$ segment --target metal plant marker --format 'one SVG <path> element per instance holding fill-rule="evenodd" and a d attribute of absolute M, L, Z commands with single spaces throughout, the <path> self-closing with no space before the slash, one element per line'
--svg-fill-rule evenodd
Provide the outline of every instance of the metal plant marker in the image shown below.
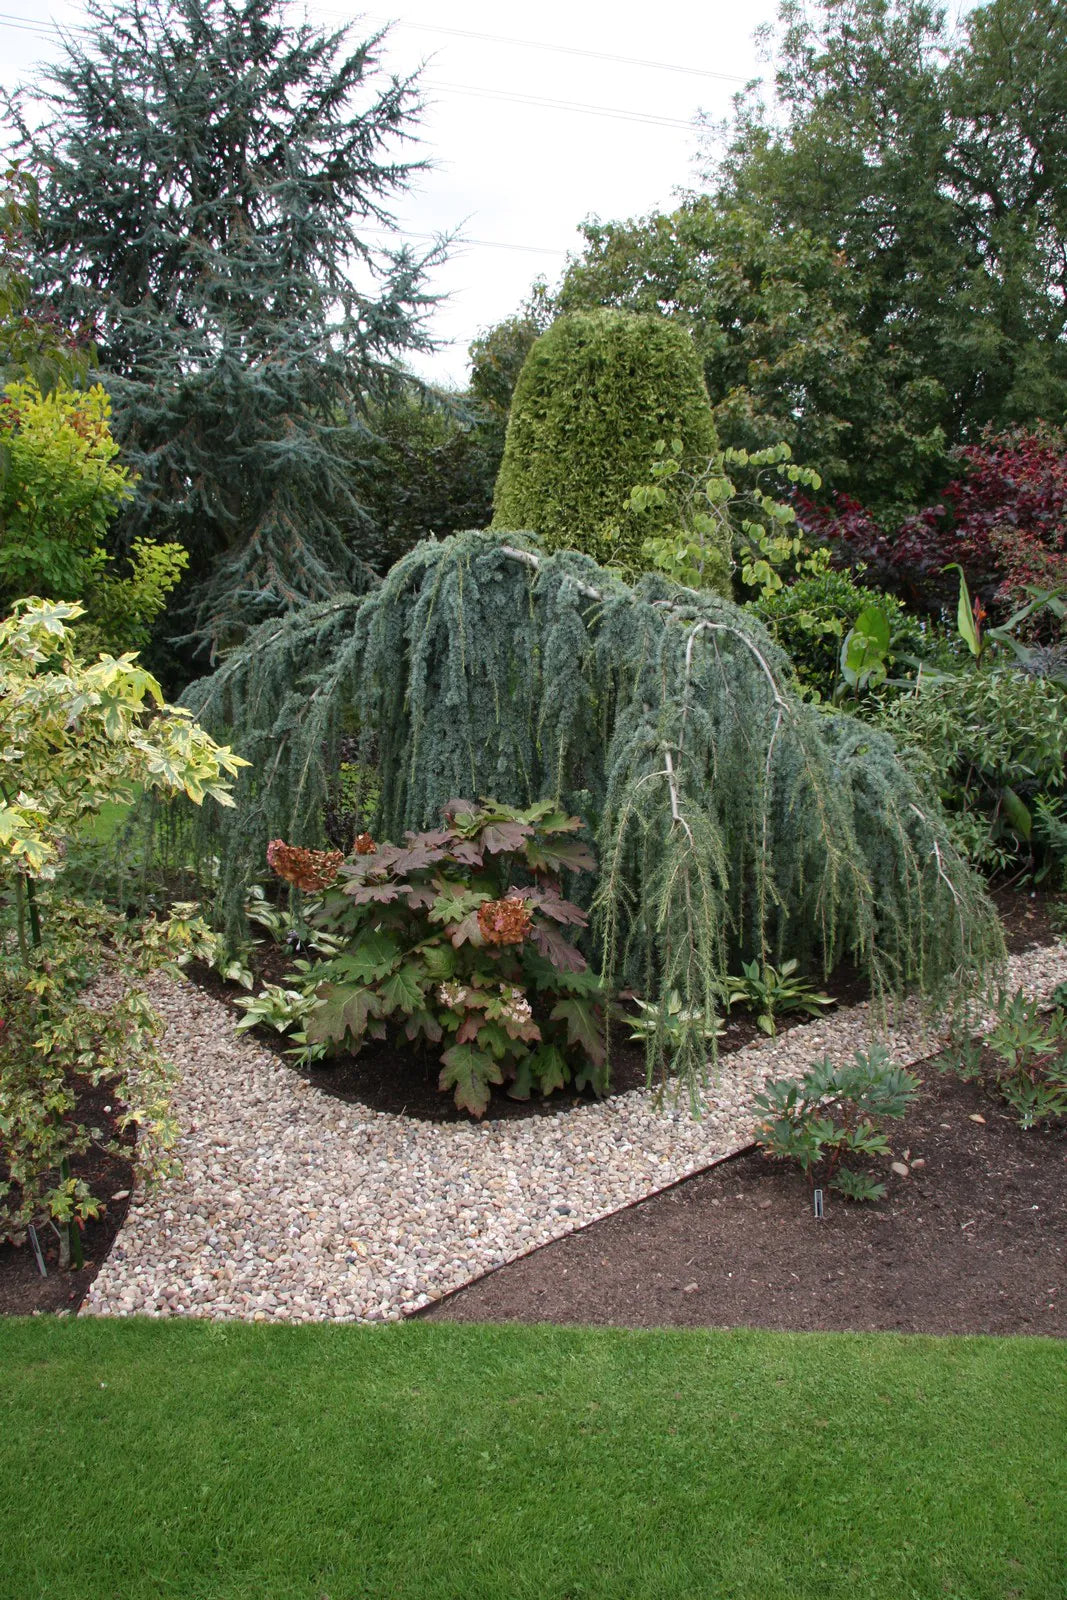
<path fill-rule="evenodd" d="M 815 1188 L 813 1198 L 814 1215 L 816 1220 L 822 1220 L 824 1215 L 823 1196 L 823 1190 L 820 1188 Z"/>
<path fill-rule="evenodd" d="M 27 1229 L 28 1235 L 40 1275 L 45 1279 L 48 1275 L 43 1255 L 40 1246 L 36 1229 L 33 1224 L 29 1224 Z"/>

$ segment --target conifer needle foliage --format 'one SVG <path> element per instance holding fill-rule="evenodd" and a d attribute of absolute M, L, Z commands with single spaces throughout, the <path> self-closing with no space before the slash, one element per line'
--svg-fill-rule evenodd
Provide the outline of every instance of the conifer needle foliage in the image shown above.
<path fill-rule="evenodd" d="M 451 795 L 490 796 L 514 805 L 549 798 L 586 819 L 595 837 L 601 875 L 592 907 L 592 954 L 611 984 L 627 981 L 653 999 L 677 992 L 697 1023 L 674 1057 L 680 1072 L 694 1076 L 706 1058 L 704 1037 L 731 960 L 792 958 L 825 971 L 847 956 L 885 993 L 917 988 L 938 999 L 958 990 L 1001 953 L 999 927 L 979 881 L 955 853 L 937 802 L 902 768 L 888 735 L 798 700 L 787 660 L 754 617 L 720 598 L 648 574 L 632 587 L 574 551 L 547 555 L 531 536 L 471 532 L 418 545 L 366 596 L 344 597 L 259 628 L 247 648 L 187 693 L 187 702 L 210 727 L 227 727 L 252 768 L 242 776 L 236 822 L 211 818 L 211 847 L 223 861 L 222 899 L 233 919 L 273 837 L 316 845 L 340 739 L 357 731 L 381 776 L 380 815 L 368 820 L 382 839 L 430 825 Z"/>
<path fill-rule="evenodd" d="M 36 293 L 63 326 L 93 328 L 119 441 L 140 482 L 120 530 L 127 543 L 140 535 L 176 539 L 190 552 L 201 637 L 232 642 L 248 624 L 287 607 L 349 591 L 375 542 L 374 525 L 358 485 L 372 451 L 368 407 L 397 386 L 399 356 L 428 344 L 421 320 L 431 302 L 424 276 L 438 249 L 417 260 L 407 248 L 379 249 L 373 237 L 396 226 L 389 207 L 421 167 L 402 158 L 419 109 L 416 82 L 377 75 L 380 33 L 355 44 L 343 30 L 325 34 L 274 0 L 88 0 L 88 28 L 65 38 L 65 54 L 11 107 L 24 154 L 40 175 L 39 220 L 28 270 Z"/>

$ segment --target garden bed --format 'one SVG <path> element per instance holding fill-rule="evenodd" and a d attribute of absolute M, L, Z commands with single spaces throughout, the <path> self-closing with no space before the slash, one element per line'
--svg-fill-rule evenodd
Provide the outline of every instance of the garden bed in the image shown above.
<path fill-rule="evenodd" d="M 86 1222 L 82 1237 L 84 1266 L 78 1271 L 60 1270 L 58 1264 L 59 1242 L 55 1230 L 43 1225 L 37 1233 L 48 1276 L 42 1277 L 29 1244 L 19 1247 L 0 1242 L 0 1314 L 19 1315 L 47 1312 L 76 1312 L 113 1243 L 129 1207 L 134 1172 L 129 1161 L 93 1147 L 72 1163 L 72 1173 L 87 1182 L 94 1194 L 106 1198 L 104 1213 Z M 106 1087 L 94 1087 L 85 1082 L 79 1095 L 77 1113 L 81 1121 L 100 1128 L 107 1138 L 132 1144 L 132 1130 L 119 1134 L 116 1118 Z"/>
<path fill-rule="evenodd" d="M 439 1090 L 440 1048 L 396 1048 L 385 1043 L 367 1042 L 358 1054 L 343 1054 L 305 1066 L 294 1063 L 292 1039 L 263 1024 L 247 1031 L 249 1036 L 323 1094 L 367 1109 L 433 1123 L 471 1125 L 471 1115 L 457 1106 L 452 1095 Z M 544 1098 L 536 1094 L 525 1100 L 511 1099 L 505 1086 L 491 1088 L 487 1120 L 508 1121 L 558 1114 L 561 1109 L 596 1104 L 598 1098 L 590 1088 L 577 1093 L 567 1088 Z M 648 1081 L 644 1043 L 631 1041 L 629 1028 L 623 1023 L 612 1027 L 609 1098 L 645 1088 Z M 243 991 L 202 963 L 194 963 L 186 974 L 196 986 L 220 1001 L 239 1021 L 245 1014 L 239 1003 Z M 718 1055 L 723 1059 L 766 1038 L 750 1015 L 739 1010 L 724 1018 L 724 1033 L 718 1041 Z M 267 944 L 253 952 L 252 966 L 258 991 L 264 981 L 284 985 L 291 970 L 291 959 L 283 948 Z M 825 987 L 840 1009 L 867 999 L 870 987 L 848 969 L 841 969 Z M 776 1026 L 779 1037 L 811 1020 L 800 1013 L 781 1015 Z"/>
<path fill-rule="evenodd" d="M 796 1331 L 828 1330 L 1067 1335 L 1067 1128 L 1021 1131 L 1003 1107 L 976 1086 L 947 1077 L 930 1060 L 912 1068 L 922 1079 L 921 1095 L 903 1123 L 890 1125 L 893 1158 L 909 1168 L 908 1176 L 889 1176 L 887 1200 L 873 1206 L 850 1203 L 828 1191 L 824 1219 L 815 1220 L 808 1185 L 794 1167 L 768 1162 L 755 1148 L 494 1272 L 417 1315 L 452 1320 L 660 1326 L 754 1327 Z"/>
<path fill-rule="evenodd" d="M 450 1097 L 438 1094 L 425 1067 L 424 1105 L 402 1116 L 365 1102 L 344 1074 L 312 1084 L 247 1035 L 235 1036 L 215 998 L 184 985 L 166 987 L 167 1051 L 179 1058 L 185 1081 L 177 1107 L 187 1174 L 134 1208 L 99 1289 L 90 1288 L 128 1208 L 123 1198 L 87 1231 L 85 1271 L 39 1278 L 31 1251 L 0 1250 L 0 1311 L 75 1310 L 89 1291 L 89 1309 L 303 1320 L 404 1315 L 503 1264 L 440 1314 L 461 1315 L 484 1295 L 503 1295 L 498 1313 L 484 1297 L 485 1316 L 582 1316 L 549 1283 L 570 1278 L 575 1269 L 552 1253 L 595 1237 L 625 1237 L 611 1271 L 583 1273 L 601 1299 L 585 1302 L 589 1320 L 757 1321 L 756 1301 L 773 1316 L 800 1316 L 798 1253 L 810 1248 L 809 1300 L 837 1308 L 845 1320 L 803 1326 L 897 1327 L 910 1298 L 932 1304 L 922 1284 L 931 1242 L 983 1180 L 966 1166 L 979 1149 L 993 1154 L 990 1197 L 979 1215 L 957 1218 L 968 1273 L 976 1261 L 1021 1291 L 993 1309 L 1006 1328 L 1044 1327 L 1042 1248 L 1019 1260 L 1012 1253 L 1025 1238 L 1016 1215 L 1038 1226 L 1064 1187 L 1064 1149 L 1051 1134 L 1020 1135 L 997 1110 L 983 1125 L 958 1119 L 960 1135 L 977 1142 L 969 1156 L 927 1108 L 933 1095 L 974 1097 L 978 1091 L 929 1080 L 918 1111 L 929 1123 L 893 1142 L 929 1164 L 892 1183 L 889 1201 L 870 1213 L 833 1199 L 824 1223 L 810 1223 L 803 1181 L 744 1155 L 672 1190 L 670 1184 L 735 1153 L 751 1139 L 749 1106 L 761 1073 L 793 1073 L 822 1051 L 846 1052 L 861 1042 L 866 1008 L 839 1011 L 762 1043 L 731 1025 L 709 1117 L 695 1125 L 684 1106 L 661 1112 L 645 1093 L 618 1082 L 613 1101 L 495 1102 L 485 1125 L 454 1120 Z M 1015 982 L 1064 964 L 1054 949 L 1024 953 L 1056 926 L 1050 897 L 1014 894 L 1004 904 Z M 706 1237 L 709 1263 L 726 1248 L 712 1226 L 727 1229 L 731 1248 L 756 1262 L 744 1284 L 728 1279 L 729 1299 L 710 1301 L 688 1251 L 645 1270 L 646 1248 L 669 1252 L 677 1215 L 677 1237 Z M 956 1285 L 956 1313 L 977 1315 L 984 1303 L 962 1268 L 940 1272 L 944 1294 Z M 549 1279 L 530 1278 L 529 1305 L 517 1310 L 511 1285 L 543 1270 Z M 107 1177 L 100 1192 L 120 1194 L 129 1187 L 128 1168 Z M 871 1319 L 864 1322 L 856 1275 L 870 1277 Z M 896 1058 L 914 1061 L 921 1053 L 905 1029 Z M 755 1198 L 751 1238 L 742 1225 L 747 1210 L 736 1194 Z M 634 1050 L 631 1070 L 637 1079 L 642 1052 Z M 1062 1255 L 1046 1259 L 1063 1276 Z M 827 1279 L 834 1292 L 811 1290 Z"/>

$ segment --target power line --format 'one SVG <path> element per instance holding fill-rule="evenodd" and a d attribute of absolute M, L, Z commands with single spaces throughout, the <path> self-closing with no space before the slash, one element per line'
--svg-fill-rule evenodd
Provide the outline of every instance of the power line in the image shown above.
<path fill-rule="evenodd" d="M 542 50 L 656 70 L 667 71 L 741 84 L 749 80 L 742 75 L 730 74 L 678 64 L 625 56 L 544 41 L 530 40 L 439 25 L 408 22 L 399 19 L 388 24 L 391 28 L 413 31 L 421 31 L 505 44 L 522 48 Z M 322 14 L 340 18 L 343 13 L 317 8 Z"/>
<path fill-rule="evenodd" d="M 469 247 L 488 248 L 523 253 L 550 255 L 561 258 L 567 257 L 568 251 L 547 247 L 500 241 L 495 241 L 457 236 L 450 241 L 450 246 L 460 249 Z M 386 240 L 397 238 L 432 242 L 440 239 L 442 235 L 425 232 L 418 232 L 401 229 L 385 230 L 365 229 L 364 233 Z"/>
<path fill-rule="evenodd" d="M 635 111 L 615 106 L 602 106 L 473 85 L 452 83 L 441 80 L 424 80 L 420 88 L 443 91 L 447 93 L 533 106 L 537 108 L 625 121 L 644 126 L 657 126 L 692 131 L 693 121 Z M 62 37 L 64 30 L 55 24 L 36 25 L 23 19 L 14 19 L 11 14 L 0 12 L 0 29 L 6 28 L 34 33 L 43 38 Z"/>
<path fill-rule="evenodd" d="M 600 106 L 524 94 L 472 85 L 450 83 L 439 80 L 426 80 L 422 86 L 429 90 L 440 89 L 452 93 L 532 105 L 542 108 L 585 114 L 650 125 L 679 128 L 692 131 L 693 121 L 660 116 L 652 113 L 633 112 L 624 108 Z"/>
<path fill-rule="evenodd" d="M 12 16 L 6 13 L 0 13 L 0 18 L 4 18 L 0 25 L 15 31 L 23 31 L 32 33 L 43 38 L 51 38 L 60 34 L 61 30 L 53 24 L 38 24 L 29 19 Z"/>
<path fill-rule="evenodd" d="M 646 70 L 665 71 L 742 85 L 748 81 L 744 76 L 644 58 L 631 57 L 545 41 L 531 40 L 440 25 L 381 19 L 389 29 L 426 32 L 508 45 L 517 48 L 538 50 L 639 67 Z M 41 23 L 21 15 L 0 12 L 0 16 L 15 26 L 47 36 L 70 29 L 74 31 L 92 31 L 77 23 L 58 25 L 53 21 Z M 353 20 L 342 13 L 328 8 L 316 7 L 317 13 L 344 21 Z"/>

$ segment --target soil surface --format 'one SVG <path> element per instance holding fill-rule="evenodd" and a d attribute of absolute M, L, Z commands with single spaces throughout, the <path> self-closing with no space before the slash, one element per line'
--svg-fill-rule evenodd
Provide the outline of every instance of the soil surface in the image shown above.
<path fill-rule="evenodd" d="M 923 1090 L 905 1120 L 887 1125 L 893 1154 L 878 1165 L 889 1192 L 880 1204 L 855 1204 L 827 1190 L 824 1217 L 816 1221 L 808 1183 L 793 1166 L 770 1162 L 754 1148 L 495 1271 L 415 1315 L 445 1320 L 665 1326 L 757 1327 L 782 1330 L 886 1330 L 940 1334 L 1035 1334 L 1067 1336 L 1067 1128 L 1022 1132 L 998 1102 L 976 1085 L 960 1083 L 926 1063 L 913 1069 L 923 1080 Z M 908 1167 L 907 1177 L 886 1171 L 890 1159 Z"/>
<path fill-rule="evenodd" d="M 78 1272 L 58 1268 L 59 1242 L 57 1234 L 46 1224 L 36 1231 L 47 1274 L 43 1278 L 29 1242 L 18 1247 L 0 1242 L 0 1314 L 67 1313 L 77 1311 L 127 1213 L 134 1172 L 129 1160 L 92 1147 L 70 1164 L 74 1175 L 85 1179 L 94 1195 L 106 1201 L 103 1215 L 86 1222 L 81 1233 L 85 1264 Z M 108 1087 L 83 1084 L 78 1102 L 78 1120 L 101 1129 L 108 1139 L 119 1137 Z M 131 1133 L 120 1136 L 129 1144 Z"/>

